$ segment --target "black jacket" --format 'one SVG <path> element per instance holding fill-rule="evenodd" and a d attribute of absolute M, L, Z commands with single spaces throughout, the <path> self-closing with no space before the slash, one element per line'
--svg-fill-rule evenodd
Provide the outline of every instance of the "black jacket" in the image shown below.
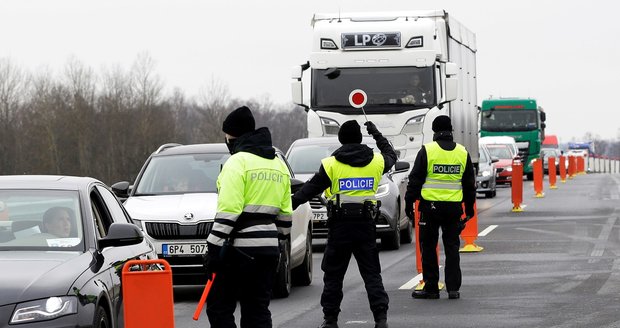
<path fill-rule="evenodd" d="M 332 183 L 322 164 L 318 172 L 312 178 L 305 183 L 302 188 L 295 193 L 292 197 L 292 204 L 294 209 L 318 195 L 330 187 Z M 363 167 L 369 164 L 372 160 L 374 156 L 373 151 L 370 147 L 362 144 L 344 144 L 332 154 L 340 162 L 355 167 Z M 396 153 L 387 139 L 380 134 L 373 136 L 384 159 L 384 173 L 388 172 L 395 163 L 397 159 Z"/>
<path fill-rule="evenodd" d="M 427 175 L 427 153 L 424 145 L 418 153 L 412 170 L 409 175 L 409 180 L 405 197 L 406 204 L 411 204 L 420 199 L 420 211 L 425 212 L 431 209 L 430 203 L 421 197 L 421 190 Z M 472 161 L 468 152 L 465 169 L 462 179 L 463 201 L 465 205 L 466 216 L 474 216 L 474 205 L 476 197 L 475 175 Z M 451 202 L 434 202 L 435 207 L 440 211 L 446 211 L 451 214 L 462 213 L 461 203 Z M 448 136 L 439 136 L 436 140 L 441 148 L 445 150 L 453 150 L 457 144 L 453 141 L 453 137 L 450 135 Z"/>

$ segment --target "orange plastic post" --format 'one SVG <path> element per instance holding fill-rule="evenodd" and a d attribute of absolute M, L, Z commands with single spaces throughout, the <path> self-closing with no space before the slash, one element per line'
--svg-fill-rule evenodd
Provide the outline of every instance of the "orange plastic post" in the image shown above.
<path fill-rule="evenodd" d="M 577 162 L 578 174 L 585 174 L 585 158 L 581 156 L 580 156 L 578 157 L 577 158 Z"/>
<path fill-rule="evenodd" d="M 568 177 L 569 179 L 573 179 L 575 174 L 575 157 L 573 156 L 569 156 L 568 169 Z"/>
<path fill-rule="evenodd" d="M 125 328 L 139 328 L 143 327 L 156 328 L 174 328 L 174 309 L 172 279 L 172 272 L 170 266 L 165 260 L 159 259 L 153 260 L 131 260 L 125 263 L 122 272 L 122 287 L 125 322 Z M 132 267 L 138 266 L 144 269 L 152 268 L 157 264 L 163 265 L 164 270 L 129 271 Z"/>
<path fill-rule="evenodd" d="M 513 160 L 512 167 L 512 174 L 511 191 L 512 201 L 513 205 L 512 212 L 522 212 L 523 210 L 521 206 L 523 198 L 523 166 L 520 160 L 516 159 L 517 160 Z"/>
<path fill-rule="evenodd" d="M 557 179 L 557 174 L 556 169 L 555 158 L 553 157 L 549 157 L 548 160 L 548 171 L 549 179 L 550 189 L 557 189 L 556 183 Z"/>
<path fill-rule="evenodd" d="M 566 168 L 566 157 L 562 155 L 559 158 L 559 167 L 561 182 L 564 183 L 566 182 L 566 173 L 567 175 Z"/>
<path fill-rule="evenodd" d="M 475 244 L 478 234 L 477 209 L 476 203 L 474 203 L 474 215 L 466 224 L 465 228 L 460 235 L 464 239 L 465 245 L 458 251 L 463 252 L 481 252 L 484 248 Z M 465 214 L 464 203 L 463 204 L 463 214 L 462 218 L 465 218 Z"/>
<path fill-rule="evenodd" d="M 543 160 L 537 159 L 533 161 L 533 171 L 534 183 L 535 197 L 538 198 L 542 198 L 544 197 L 543 188 L 543 177 L 544 175 L 542 161 Z"/>
<path fill-rule="evenodd" d="M 198 304 L 193 316 L 193 320 L 196 321 L 199 319 L 201 313 L 213 283 L 216 277 L 216 273 L 213 273 L 211 278 L 207 283 L 204 289 L 201 297 Z"/>

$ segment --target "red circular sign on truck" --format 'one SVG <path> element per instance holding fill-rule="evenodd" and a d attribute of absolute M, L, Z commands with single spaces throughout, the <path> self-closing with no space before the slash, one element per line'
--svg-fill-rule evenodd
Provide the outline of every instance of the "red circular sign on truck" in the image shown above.
<path fill-rule="evenodd" d="M 365 92 L 363 90 L 359 89 L 355 89 L 350 93 L 349 97 L 349 101 L 352 107 L 357 108 L 362 108 L 367 102 L 367 96 Z"/>

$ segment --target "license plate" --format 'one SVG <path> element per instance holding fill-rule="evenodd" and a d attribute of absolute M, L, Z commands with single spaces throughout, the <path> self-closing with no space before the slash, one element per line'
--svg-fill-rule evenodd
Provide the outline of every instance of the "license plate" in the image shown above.
<path fill-rule="evenodd" d="M 313 220 L 316 221 L 322 221 L 327 220 L 327 213 L 322 212 L 320 213 L 313 213 Z"/>
<path fill-rule="evenodd" d="M 203 244 L 162 244 L 162 252 L 164 256 L 179 256 L 200 255 L 205 254 L 207 250 L 207 243 Z"/>

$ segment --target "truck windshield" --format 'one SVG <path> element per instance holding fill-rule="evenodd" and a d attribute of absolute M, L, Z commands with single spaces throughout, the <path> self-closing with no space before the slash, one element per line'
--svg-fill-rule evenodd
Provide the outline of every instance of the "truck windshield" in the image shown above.
<path fill-rule="evenodd" d="M 491 109 L 482 112 L 481 121 L 481 129 L 485 131 L 530 131 L 537 130 L 538 126 L 537 117 L 537 110 L 497 110 Z"/>
<path fill-rule="evenodd" d="M 434 72 L 432 67 L 369 67 L 364 68 L 341 68 L 336 70 L 330 69 L 313 69 L 312 74 L 312 108 L 335 111 L 352 110 L 349 101 L 349 94 L 356 89 L 363 89 L 369 97 L 364 110 L 371 112 L 388 112 L 399 109 L 404 110 L 414 108 L 426 108 L 435 106 L 437 100 L 434 79 Z"/>

